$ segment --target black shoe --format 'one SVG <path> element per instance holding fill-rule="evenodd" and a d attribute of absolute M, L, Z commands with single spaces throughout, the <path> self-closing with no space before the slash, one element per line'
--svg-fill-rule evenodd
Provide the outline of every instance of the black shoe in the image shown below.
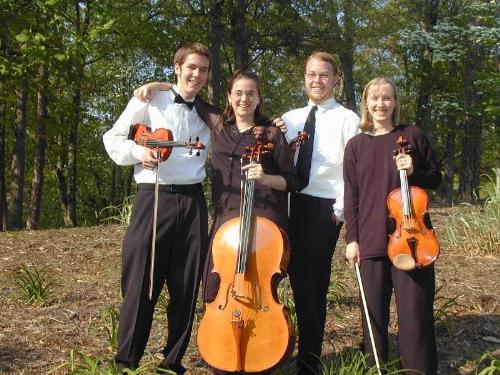
<path fill-rule="evenodd" d="M 183 375 L 186 371 L 186 369 L 181 365 L 176 365 L 166 364 L 163 360 L 158 367 L 156 371 L 157 374 L 170 374 Z"/>

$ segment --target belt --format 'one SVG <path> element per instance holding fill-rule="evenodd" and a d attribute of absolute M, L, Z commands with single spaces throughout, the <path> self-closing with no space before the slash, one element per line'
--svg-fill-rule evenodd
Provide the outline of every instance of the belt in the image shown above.
<path fill-rule="evenodd" d="M 160 192 L 177 193 L 195 193 L 203 191 L 201 182 L 196 184 L 172 185 L 160 184 L 158 187 Z M 155 191 L 155 184 L 151 183 L 140 183 L 136 185 L 138 190 L 144 190 Z"/>

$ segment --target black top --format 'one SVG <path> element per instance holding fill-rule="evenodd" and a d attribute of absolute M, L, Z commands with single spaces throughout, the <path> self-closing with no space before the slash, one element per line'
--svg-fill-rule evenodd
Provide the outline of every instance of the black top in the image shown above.
<path fill-rule="evenodd" d="M 441 175 L 434 153 L 426 136 L 420 129 L 414 126 L 400 125 L 387 134 L 374 136 L 362 133 L 350 139 L 346 146 L 344 158 L 344 206 L 346 222 L 346 244 L 356 240 L 359 245 L 361 259 L 386 256 L 387 252 L 389 215 L 386 202 L 388 194 L 394 189 L 400 186 L 399 172 L 393 159 L 393 150 L 398 149 L 396 141 L 400 135 L 407 140 L 410 147 L 414 170 L 413 174 L 408 178 L 410 185 L 418 186 L 427 189 L 436 189 L 441 181 Z"/>
<path fill-rule="evenodd" d="M 223 224 L 229 220 L 239 216 L 241 199 L 241 166 L 240 159 L 243 154 L 247 153 L 245 147 L 256 145 L 256 139 L 251 128 L 241 134 L 235 123 L 222 123 L 220 111 L 206 103 L 200 101 L 195 105 L 200 116 L 212 130 L 212 151 L 211 158 L 213 170 L 212 175 L 212 196 L 215 209 L 215 220 L 212 234 Z M 261 162 L 265 174 L 280 175 L 286 180 L 286 191 L 296 191 L 298 187 L 298 182 L 293 161 L 293 156 L 285 138 L 280 129 L 272 125 L 264 116 L 259 125 L 264 126 L 266 143 L 271 142 L 274 146 L 273 151 L 262 155 Z M 253 204 L 253 214 L 269 219 L 283 229 L 287 229 L 288 216 L 287 211 L 287 193 L 264 186 L 256 182 Z"/>

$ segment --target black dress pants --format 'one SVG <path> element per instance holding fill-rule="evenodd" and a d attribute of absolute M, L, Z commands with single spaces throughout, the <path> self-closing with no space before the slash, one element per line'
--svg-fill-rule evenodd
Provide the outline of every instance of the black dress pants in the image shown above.
<path fill-rule="evenodd" d="M 334 199 L 329 199 L 314 197 L 302 194 L 291 194 L 290 234 L 292 249 L 289 274 L 294 297 L 299 332 L 297 366 L 299 374 L 316 374 L 320 360 L 326 318 L 327 294 L 330 278 L 332 258 L 341 226 L 336 226 L 332 217 Z"/>
<path fill-rule="evenodd" d="M 418 374 L 433 375 L 437 374 L 437 353 L 435 337 L 433 308 L 435 289 L 435 278 L 433 266 L 423 269 L 407 272 L 396 269 L 387 257 L 362 260 L 360 269 L 371 322 L 374 339 L 379 359 L 383 362 L 388 360 L 388 328 L 390 317 L 390 303 L 393 289 L 395 294 L 398 319 L 398 351 L 403 369 L 407 369 L 406 374 Z M 372 353 L 368 360 L 369 366 L 374 364 L 373 352 L 368 329 L 363 313 L 364 344 L 365 353 Z"/>
<path fill-rule="evenodd" d="M 130 225 L 125 235 L 122 252 L 122 283 L 123 302 L 120 312 L 118 331 L 118 349 L 115 359 L 120 367 L 136 368 L 144 352 L 148 340 L 153 318 L 154 308 L 164 284 L 166 284 L 170 298 L 167 310 L 168 328 L 168 339 L 163 351 L 165 358 L 161 365 L 184 372 L 181 362 L 190 338 L 202 267 L 205 260 L 207 249 L 207 211 L 205 199 L 200 185 L 195 191 L 181 192 L 160 191 L 159 193 L 153 297 L 150 301 L 148 295 L 152 232 L 152 219 L 154 194 L 149 185 L 144 189 L 140 188 L 137 193 Z"/>

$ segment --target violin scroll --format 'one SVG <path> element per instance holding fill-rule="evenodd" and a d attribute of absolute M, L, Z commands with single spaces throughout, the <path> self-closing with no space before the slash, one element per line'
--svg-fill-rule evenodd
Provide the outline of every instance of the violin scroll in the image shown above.
<path fill-rule="evenodd" d="M 290 148 L 293 154 L 296 151 L 297 147 L 302 145 L 308 140 L 310 136 L 309 135 L 306 131 L 298 131 L 296 137 L 292 139 L 292 141 L 290 143 Z"/>

